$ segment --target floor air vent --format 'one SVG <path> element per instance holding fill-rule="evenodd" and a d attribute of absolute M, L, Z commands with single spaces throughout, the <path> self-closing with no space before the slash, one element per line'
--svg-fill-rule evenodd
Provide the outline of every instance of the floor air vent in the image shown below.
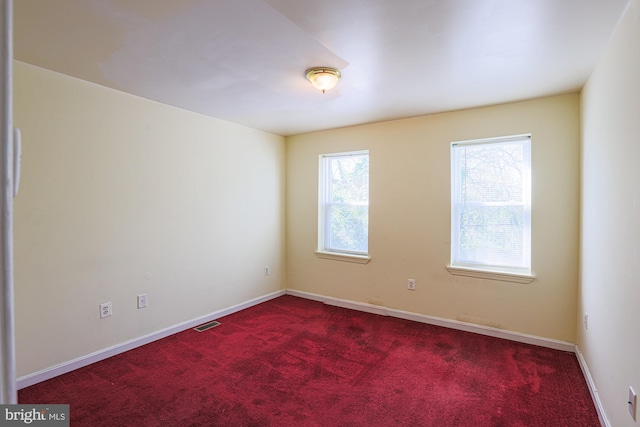
<path fill-rule="evenodd" d="M 211 321 L 196 327 L 192 329 L 196 330 L 194 331 L 202 332 L 217 326 L 220 325 L 220 322 L 215 321 Z"/>

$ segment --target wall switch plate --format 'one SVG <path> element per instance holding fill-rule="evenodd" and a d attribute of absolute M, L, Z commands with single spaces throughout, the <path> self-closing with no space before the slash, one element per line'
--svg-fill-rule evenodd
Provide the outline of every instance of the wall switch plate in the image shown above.
<path fill-rule="evenodd" d="M 632 387 L 629 387 L 628 404 L 629 413 L 634 421 L 636 420 L 636 408 L 637 396 L 635 392 Z"/>
<path fill-rule="evenodd" d="M 100 318 L 105 318 L 111 316 L 112 316 L 112 303 L 110 302 L 105 302 L 107 303 L 100 304 Z"/>
<path fill-rule="evenodd" d="M 267 276 L 270 274 L 270 270 L 269 266 L 265 266 L 264 269 L 264 275 Z"/>
<path fill-rule="evenodd" d="M 137 308 L 139 309 L 146 308 L 147 306 L 147 294 L 139 294 L 137 297 Z"/>
<path fill-rule="evenodd" d="M 416 288 L 416 280 L 414 279 L 408 279 L 407 288 L 409 290 L 415 290 Z"/>

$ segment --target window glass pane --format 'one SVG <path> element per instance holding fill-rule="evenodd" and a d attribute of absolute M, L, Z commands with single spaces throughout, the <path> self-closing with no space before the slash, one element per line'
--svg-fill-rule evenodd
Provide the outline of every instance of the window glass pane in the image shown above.
<path fill-rule="evenodd" d="M 523 168 L 523 148 L 521 143 L 504 143 L 500 144 L 461 147 L 460 155 L 462 179 L 462 192 L 461 197 L 464 202 L 504 202 L 515 201 L 522 202 Z"/>
<path fill-rule="evenodd" d="M 368 155 L 352 155 L 350 156 L 329 158 L 331 178 L 330 183 L 330 197 L 329 201 L 332 203 L 354 203 L 368 204 L 369 169 L 368 160 Z"/>
<path fill-rule="evenodd" d="M 523 254 L 523 206 L 485 206 L 477 205 L 462 207 L 460 214 L 460 229 L 459 244 L 460 248 L 458 261 L 466 263 L 476 263 L 501 266 L 520 267 L 524 265 Z"/>
<path fill-rule="evenodd" d="M 340 205 L 330 205 L 329 209 L 330 215 L 330 229 L 328 247 L 334 250 L 368 252 L 368 206 Z"/>

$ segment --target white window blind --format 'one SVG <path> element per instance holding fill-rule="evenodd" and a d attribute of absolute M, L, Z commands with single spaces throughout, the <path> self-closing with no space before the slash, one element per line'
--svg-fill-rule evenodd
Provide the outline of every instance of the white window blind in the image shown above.
<path fill-rule="evenodd" d="M 453 143 L 451 156 L 452 190 L 452 245 L 451 262 L 452 266 L 507 272 L 531 274 L 531 153 L 530 135 L 519 136 Z"/>
<path fill-rule="evenodd" d="M 364 255 L 368 253 L 369 180 L 369 155 L 368 151 L 353 152 L 321 155 L 319 171 L 319 220 L 318 247 L 319 251 Z"/>

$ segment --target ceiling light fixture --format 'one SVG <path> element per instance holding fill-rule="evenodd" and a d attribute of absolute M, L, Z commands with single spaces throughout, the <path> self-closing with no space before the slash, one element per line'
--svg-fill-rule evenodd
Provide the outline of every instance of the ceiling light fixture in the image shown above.
<path fill-rule="evenodd" d="M 315 87 L 320 90 L 324 93 L 328 90 L 336 86 L 341 77 L 341 73 L 338 69 L 329 67 L 315 67 L 307 70 L 306 73 L 306 77 L 311 83 Z"/>

